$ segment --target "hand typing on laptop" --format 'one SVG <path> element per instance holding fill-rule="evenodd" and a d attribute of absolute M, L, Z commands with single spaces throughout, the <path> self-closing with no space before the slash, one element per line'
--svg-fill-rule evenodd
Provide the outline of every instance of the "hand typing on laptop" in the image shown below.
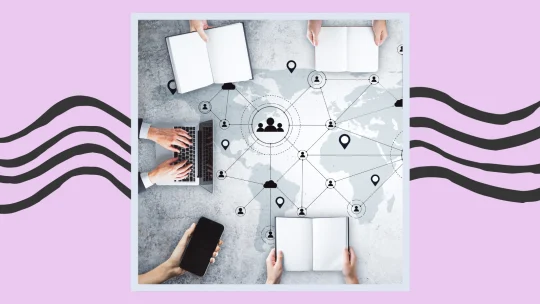
<path fill-rule="evenodd" d="M 186 178 L 189 174 L 191 170 L 192 164 L 188 164 L 186 160 L 178 162 L 178 158 L 174 157 L 165 161 L 159 165 L 154 169 L 148 173 L 148 177 L 153 184 L 157 183 L 161 181 L 174 180 L 181 180 Z"/>
<path fill-rule="evenodd" d="M 375 44 L 378 46 L 382 45 L 385 40 L 387 39 L 388 33 L 385 20 L 374 20 L 372 24 L 373 33 L 374 33 Z M 322 25 L 322 20 L 309 20 L 307 28 L 307 39 L 311 42 L 313 46 L 318 46 L 319 42 L 319 35 Z"/>
<path fill-rule="evenodd" d="M 178 128 L 163 128 L 149 127 L 148 134 L 147 138 L 157 143 L 166 149 L 175 152 L 181 151 L 178 147 L 187 148 L 192 145 L 191 141 L 192 137 L 185 130 Z"/>

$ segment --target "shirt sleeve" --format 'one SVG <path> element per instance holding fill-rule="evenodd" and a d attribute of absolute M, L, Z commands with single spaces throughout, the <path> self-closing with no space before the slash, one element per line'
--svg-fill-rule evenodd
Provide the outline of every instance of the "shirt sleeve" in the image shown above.
<path fill-rule="evenodd" d="M 143 122 L 141 126 L 141 128 L 139 134 L 139 138 L 142 139 L 148 139 L 148 132 L 151 125 Z"/>
<path fill-rule="evenodd" d="M 153 184 L 150 180 L 148 176 L 148 174 L 146 171 L 145 173 L 141 173 L 140 175 L 142 180 L 145 187 L 146 188 L 148 188 L 152 186 Z"/>

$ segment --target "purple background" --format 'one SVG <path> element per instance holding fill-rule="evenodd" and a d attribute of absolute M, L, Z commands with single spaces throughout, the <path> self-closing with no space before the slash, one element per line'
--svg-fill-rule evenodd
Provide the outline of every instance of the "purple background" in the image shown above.
<path fill-rule="evenodd" d="M 0 300 L 6 303 L 44 301 L 90 303 L 101 301 L 116 303 L 227 301 L 273 303 L 277 301 L 374 301 L 378 303 L 463 302 L 539 302 L 538 275 L 540 271 L 540 248 L 538 240 L 540 206 L 537 202 L 521 205 L 481 197 L 444 180 L 427 179 L 411 182 L 411 206 L 411 291 L 392 293 L 274 293 L 270 296 L 256 293 L 136 293 L 130 291 L 130 201 L 106 180 L 100 177 L 75 177 L 34 207 L 12 215 L 0 216 Z M 135 12 L 199 12 L 210 9 L 217 12 L 409 12 L 411 23 L 411 86 L 428 86 L 447 92 L 458 100 L 485 111 L 502 113 L 519 109 L 538 101 L 540 97 L 538 81 L 540 41 L 537 37 L 537 9 L 528 1 L 476 4 L 471 1 L 351 1 L 272 1 L 207 1 L 203 3 L 180 1 L 35 1 L 3 1 L 0 5 L 1 58 L 0 75 L 2 87 L 0 137 L 23 129 L 56 102 L 71 95 L 84 94 L 99 98 L 126 114 L 130 115 L 130 13 Z M 81 124 L 97 124 L 106 126 L 126 142 L 130 142 L 130 129 L 96 109 L 71 110 L 47 126 L 17 141 L 0 145 L 0 158 L 11 158 L 25 153 L 69 126 Z M 495 138 L 523 132 L 537 126 L 540 114 L 536 113 L 523 121 L 504 126 L 493 126 L 473 121 L 432 100 L 413 99 L 411 107 L 411 116 L 429 116 L 477 136 Z M 539 142 L 499 152 L 491 152 L 464 145 L 429 130 L 411 129 L 411 139 L 426 140 L 454 154 L 474 160 L 514 164 L 531 164 L 540 162 Z M 64 163 L 37 179 L 20 185 L 0 185 L 0 204 L 10 203 L 25 198 L 68 170 L 80 165 L 95 164 L 107 169 L 129 187 L 130 173 L 103 156 L 82 155 Z M 442 164 L 486 183 L 519 189 L 538 188 L 539 177 L 528 174 L 514 175 L 490 174 L 456 165 L 429 151 L 414 149 L 411 154 L 411 166 Z M 85 142 L 94 142 L 108 147 L 129 161 L 128 154 L 103 135 L 72 135 L 26 166 L 0 170 L 4 176 L 22 173 L 69 147 Z"/>

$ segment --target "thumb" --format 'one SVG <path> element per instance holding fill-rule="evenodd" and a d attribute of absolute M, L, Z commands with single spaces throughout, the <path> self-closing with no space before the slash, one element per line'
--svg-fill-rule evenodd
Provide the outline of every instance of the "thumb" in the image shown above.
<path fill-rule="evenodd" d="M 314 45 L 317 46 L 318 46 L 319 41 L 318 34 L 319 33 L 313 32 L 313 37 Z"/>
<path fill-rule="evenodd" d="M 197 27 L 197 31 L 202 39 L 204 40 L 202 41 L 208 42 L 208 38 L 202 26 L 198 26 L 200 27 Z"/>
<path fill-rule="evenodd" d="M 352 247 L 349 248 L 350 254 L 350 261 L 353 266 L 356 262 L 356 255 Z"/>
<path fill-rule="evenodd" d="M 196 225 L 197 224 L 193 223 L 192 224 L 185 232 L 182 238 L 182 240 L 186 240 L 191 237 L 191 236 L 193 233 L 195 229 Z"/>
<path fill-rule="evenodd" d="M 281 250 L 278 252 L 277 261 L 276 259 L 276 264 L 281 264 L 282 262 L 283 257 L 283 253 Z"/>

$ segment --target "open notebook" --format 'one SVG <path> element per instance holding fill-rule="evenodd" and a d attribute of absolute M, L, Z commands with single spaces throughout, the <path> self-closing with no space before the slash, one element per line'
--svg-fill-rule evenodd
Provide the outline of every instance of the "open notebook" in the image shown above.
<path fill-rule="evenodd" d="M 317 71 L 328 72 L 376 72 L 378 69 L 378 46 L 375 44 L 373 31 L 371 27 L 322 27 L 319 36 L 319 43 L 315 50 L 315 63 Z"/>
<path fill-rule="evenodd" d="M 294 218 L 276 217 L 276 250 L 280 250 L 284 253 L 283 266 L 286 271 L 341 271 L 343 266 L 343 251 L 348 245 L 348 217 L 328 218 Z"/>
<path fill-rule="evenodd" d="M 179 93 L 184 93 L 210 85 L 214 83 L 224 83 L 244 81 L 252 79 L 252 74 L 247 47 L 243 24 L 241 22 L 229 25 L 205 30 L 209 41 L 205 43 L 196 32 L 167 37 L 166 40 L 173 70 L 176 86 Z"/>

